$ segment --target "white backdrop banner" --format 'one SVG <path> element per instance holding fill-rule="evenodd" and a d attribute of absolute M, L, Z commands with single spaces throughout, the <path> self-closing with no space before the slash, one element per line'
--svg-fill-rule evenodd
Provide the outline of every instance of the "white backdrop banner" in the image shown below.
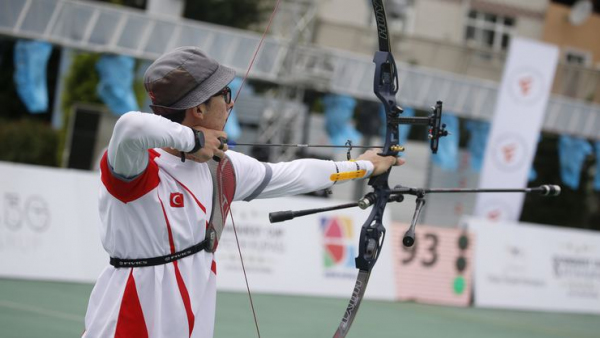
<path fill-rule="evenodd" d="M 0 276 L 5 277 L 93 282 L 108 263 L 108 256 L 102 248 L 99 235 L 99 219 L 97 201 L 100 181 L 99 174 L 80 171 L 4 163 L 0 163 Z"/>
<path fill-rule="evenodd" d="M 525 187 L 537 145 L 541 127 L 555 73 L 559 53 L 556 46 L 519 38 L 513 38 L 504 71 L 483 163 L 479 184 L 480 188 L 516 187 Z M 478 194 L 474 214 L 479 217 L 497 220 L 519 220 L 524 194 Z"/>
<path fill-rule="evenodd" d="M 268 212 L 288 210 L 299 210 L 324 207 L 339 204 L 339 201 L 306 197 L 294 197 L 264 200 L 255 200 L 250 203 L 236 203 L 232 206 L 233 216 L 238 234 L 251 290 L 256 292 L 323 296 L 349 298 L 352 293 L 358 270 L 355 267 L 354 260 L 358 252 L 358 239 L 361 227 L 370 211 L 353 208 L 306 216 L 281 223 L 270 224 L 268 220 Z M 231 224 L 227 224 L 217 252 L 217 281 L 219 289 L 241 291 L 246 291 L 239 256 Z M 369 298 L 393 300 L 395 296 L 391 243 L 388 239 L 371 276 L 365 297 Z M 383 222 L 390 229 L 392 224 L 387 216 Z"/>
<path fill-rule="evenodd" d="M 31 166 L 0 162 L 0 277 L 69 281 L 93 282 L 108 264 L 109 257 L 102 247 L 99 234 L 98 195 L 100 181 L 99 173 Z M 360 229 L 370 210 L 350 209 L 303 217 L 283 223 L 269 224 L 268 213 L 273 211 L 305 209 L 339 204 L 340 201 L 306 197 L 295 197 L 234 203 L 232 208 L 252 292 L 333 296 L 349 298 L 353 289 L 357 271 L 354 265 Z M 218 287 L 222 290 L 246 291 L 232 226 L 230 222 L 225 229 L 217 254 Z M 370 281 L 365 297 L 394 300 L 394 281 L 390 243 L 386 243 Z M 384 224 L 391 226 L 390 218 L 386 216 Z"/>
<path fill-rule="evenodd" d="M 475 305 L 483 307 L 507 308 L 554 311 L 600 313 L 600 234 L 595 232 L 504 221 L 499 223 L 483 219 L 468 218 L 464 221 L 475 234 Z"/>

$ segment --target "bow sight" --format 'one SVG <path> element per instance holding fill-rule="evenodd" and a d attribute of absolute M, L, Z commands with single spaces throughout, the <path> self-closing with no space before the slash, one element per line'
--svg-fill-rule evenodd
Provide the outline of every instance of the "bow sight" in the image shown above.
<path fill-rule="evenodd" d="M 382 156 L 398 155 L 394 147 L 400 147 L 397 130 L 400 124 L 417 125 L 425 125 L 429 127 L 428 134 L 428 138 L 430 141 L 430 148 L 433 154 L 437 153 L 439 142 L 439 138 L 447 136 L 446 125 L 441 123 L 442 115 L 442 101 L 437 101 L 432 108 L 432 114 L 427 117 L 399 117 L 403 110 L 400 106 L 396 104 L 396 96 L 398 89 L 398 77 L 396 63 L 390 51 L 376 51 L 374 58 L 375 67 L 374 84 L 374 92 L 384 106 L 386 113 L 387 130 L 393 133 L 390 135 L 386 135 L 386 142 L 383 147 L 389 150 L 388 152 L 381 152 Z"/>

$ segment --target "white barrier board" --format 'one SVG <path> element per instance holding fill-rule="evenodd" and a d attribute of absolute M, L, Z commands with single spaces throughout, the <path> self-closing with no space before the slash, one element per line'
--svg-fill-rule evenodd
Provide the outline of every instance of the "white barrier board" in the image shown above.
<path fill-rule="evenodd" d="M 300 217 L 286 222 L 271 224 L 268 219 L 268 213 L 273 211 L 298 210 L 324 207 L 339 204 L 341 201 L 306 197 L 295 197 L 263 200 L 255 200 L 249 203 L 237 202 L 232 205 L 233 217 L 237 229 L 251 290 L 256 292 L 324 296 L 350 298 L 358 271 L 355 267 L 354 260 L 358 252 L 358 239 L 361 227 L 371 211 L 357 208 L 347 209 Z M 218 248 L 216 258 L 219 289 L 226 290 L 245 291 L 246 289 L 230 218 Z M 393 300 L 395 296 L 393 271 L 391 255 L 391 241 L 387 241 L 371 276 L 365 297 L 370 298 Z M 392 224 L 387 216 L 383 223 L 390 229 Z"/>
<path fill-rule="evenodd" d="M 100 220 L 97 207 L 100 181 L 99 173 L 4 163 L 0 163 L 0 277 L 68 281 L 93 282 L 108 264 L 109 257 L 102 247 L 99 235 Z M 346 202 L 306 197 L 292 197 L 248 202 L 235 202 L 232 207 L 252 292 L 350 297 L 357 271 L 354 265 L 360 229 L 370 210 L 364 211 L 356 208 L 303 217 L 285 223 L 269 224 L 268 212 L 322 207 Z M 217 253 L 218 287 L 223 290 L 246 291 L 230 218 Z M 394 299 L 394 276 L 392 270 L 390 242 L 386 244 L 369 283 L 366 298 Z M 383 223 L 388 226 L 392 226 L 388 216 Z"/>
<path fill-rule="evenodd" d="M 496 224 L 486 220 L 470 218 L 465 221 L 476 236 L 475 261 L 475 306 L 490 307 L 572 312 L 600 313 L 600 234 L 595 232 L 580 230 L 520 223 L 502 222 Z"/>
<path fill-rule="evenodd" d="M 102 248 L 99 235 L 99 219 L 97 203 L 100 180 L 98 173 L 4 163 L 0 163 L 0 277 L 93 282 L 108 263 L 108 256 Z"/>

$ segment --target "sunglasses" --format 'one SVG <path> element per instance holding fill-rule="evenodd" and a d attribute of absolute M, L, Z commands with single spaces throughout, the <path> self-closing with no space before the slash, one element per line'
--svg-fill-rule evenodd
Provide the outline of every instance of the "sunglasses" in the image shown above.
<path fill-rule="evenodd" d="M 224 87 L 224 88 L 212 96 L 213 97 L 223 96 L 224 100 L 226 104 L 230 104 L 232 99 L 232 94 L 231 89 L 227 86 Z"/>

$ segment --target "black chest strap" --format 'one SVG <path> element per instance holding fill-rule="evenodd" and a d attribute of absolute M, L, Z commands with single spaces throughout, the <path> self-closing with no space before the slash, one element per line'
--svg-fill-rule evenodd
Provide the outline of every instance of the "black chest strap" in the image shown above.
<path fill-rule="evenodd" d="M 145 267 L 166 264 L 192 255 L 204 250 L 208 252 L 214 252 L 217 247 L 233 197 L 235 190 L 235 174 L 230 160 L 225 156 L 220 162 L 209 161 L 208 165 L 210 170 L 213 183 L 213 206 L 209 223 L 205 239 L 197 244 L 175 253 L 157 257 L 137 259 L 124 259 L 113 257 L 110 258 L 110 264 L 116 268 L 137 267 Z"/>
<path fill-rule="evenodd" d="M 206 239 L 197 244 L 175 253 L 157 257 L 140 259 L 123 259 L 112 257 L 110 259 L 110 264 L 116 268 L 135 267 L 144 267 L 160 265 L 170 263 L 177 260 L 190 256 L 199 252 L 207 249 L 209 241 Z"/>

